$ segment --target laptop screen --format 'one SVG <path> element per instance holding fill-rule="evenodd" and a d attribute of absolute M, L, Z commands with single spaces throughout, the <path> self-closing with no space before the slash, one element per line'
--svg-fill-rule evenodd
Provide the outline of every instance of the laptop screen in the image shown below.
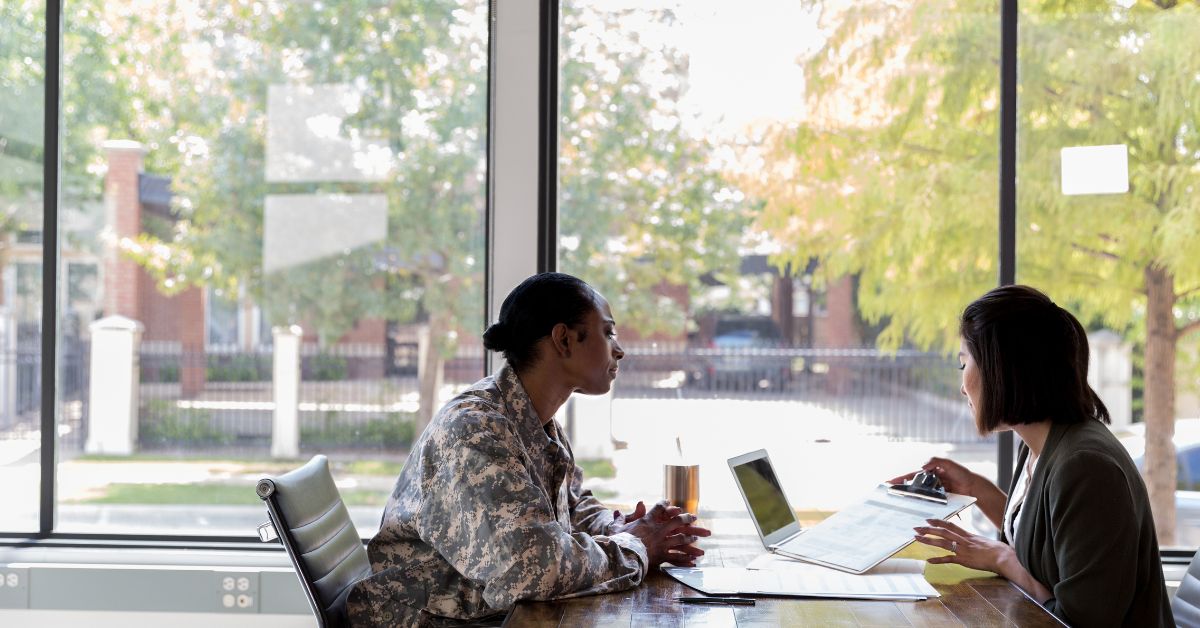
<path fill-rule="evenodd" d="M 764 538 L 792 524 L 796 521 L 768 459 L 764 456 L 734 466 L 733 470 L 751 511 Z"/>

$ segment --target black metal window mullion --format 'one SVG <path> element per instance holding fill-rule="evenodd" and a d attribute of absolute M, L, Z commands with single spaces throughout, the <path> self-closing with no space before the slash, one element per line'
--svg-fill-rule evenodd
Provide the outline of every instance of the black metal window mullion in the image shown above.
<path fill-rule="evenodd" d="M 59 241 L 58 225 L 60 132 L 59 125 L 61 65 L 62 0 L 46 0 L 46 18 L 44 96 L 43 179 L 42 302 L 41 328 L 40 479 L 39 534 L 44 536 L 52 533 L 55 527 L 57 422 L 57 332 Z"/>
<path fill-rule="evenodd" d="M 486 329 L 491 323 L 490 309 L 492 301 L 491 295 L 494 290 L 492 253 L 494 242 L 493 221 L 494 203 L 494 184 L 492 174 L 494 165 L 495 81 L 494 57 L 495 47 L 495 25 L 497 4 L 498 0 L 489 0 L 488 5 L 487 74 L 486 88 L 485 169 L 484 217 L 483 294 L 482 329 Z M 493 371 L 493 353 L 484 349 L 481 379 Z"/>
<path fill-rule="evenodd" d="M 537 271 L 550 272 L 557 270 L 557 167 L 558 121 L 558 59 L 560 1 L 556 0 L 541 0 L 539 38 L 539 115 Z"/>
<path fill-rule="evenodd" d="M 1017 0 L 1001 0 L 1000 124 L 999 205 L 999 284 L 1003 286 L 1015 284 L 1016 256 L 1016 185 L 1018 24 L 1019 9 Z M 1013 474 L 1013 436 L 1011 431 L 1000 432 L 998 440 L 998 485 L 1005 490 L 1010 486 Z"/>

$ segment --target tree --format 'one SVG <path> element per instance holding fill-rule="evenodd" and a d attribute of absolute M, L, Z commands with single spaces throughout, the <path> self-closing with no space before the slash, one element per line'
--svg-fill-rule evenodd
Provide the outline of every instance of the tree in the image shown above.
<path fill-rule="evenodd" d="M 1161 544 L 1174 543 L 1175 454 L 1173 448 L 1175 369 L 1178 342 L 1199 327 L 1200 261 L 1191 252 L 1200 228 L 1200 57 L 1197 53 L 1200 11 L 1194 3 L 1161 2 L 1034 2 L 1021 4 L 1018 196 L 1018 280 L 1042 288 L 1088 323 L 1105 325 L 1145 342 L 1146 478 Z M 789 246 L 791 262 L 815 255 L 829 277 L 852 272 L 860 276 L 859 304 L 868 322 L 886 321 L 880 343 L 891 348 L 906 342 L 951 350 L 956 344 L 956 318 L 964 304 L 995 284 L 999 25 L 996 3 L 939 0 L 919 3 L 856 3 L 838 14 L 828 8 L 831 35 L 825 49 L 806 63 L 810 117 L 773 135 L 773 167 L 746 183 L 767 202 L 761 224 Z M 1129 146 L 1130 193 L 1111 196 L 1065 196 L 1060 192 L 1058 161 L 1061 147 L 1106 144 Z"/>
<path fill-rule="evenodd" d="M 693 137 L 685 130 L 677 102 L 686 89 L 687 57 L 681 51 L 642 40 L 643 30 L 672 27 L 676 19 L 671 11 L 646 9 L 599 9 L 584 3 L 563 3 L 559 85 L 560 144 L 558 166 L 559 180 L 560 254 L 562 270 L 582 276 L 610 299 L 619 325 L 645 335 L 659 331 L 680 334 L 686 329 L 687 307 L 665 294 L 671 285 L 700 289 L 700 277 L 710 272 L 728 278 L 737 276 L 739 236 L 751 218 L 740 193 L 713 162 L 714 146 L 704 138 Z"/>
<path fill-rule="evenodd" d="M 69 135 L 94 141 L 97 135 L 136 139 L 149 146 L 148 168 L 172 174 L 179 221 L 170 233 L 146 233 L 126 252 L 154 275 L 165 293 L 200 284 L 235 294 L 243 290 L 261 305 L 272 324 L 301 323 L 314 327 L 322 343 L 333 343 L 362 318 L 423 322 L 430 328 L 419 418 L 427 422 L 436 404 L 436 374 L 460 331 L 475 333 L 482 328 L 482 234 L 486 87 L 486 2 L 472 0 L 385 2 L 360 0 L 335 3 L 246 2 L 214 6 L 176 5 L 175 10 L 146 11 L 135 3 L 81 3 L 67 19 L 65 64 L 78 83 L 66 89 Z M 348 85 L 362 95 L 362 106 L 335 129 L 339 136 L 384 138 L 393 157 L 385 177 L 363 182 L 271 182 L 265 176 L 268 89 L 270 85 Z M 270 194 L 370 193 L 386 196 L 388 213 L 386 238 L 345 252 L 273 272 L 263 270 L 263 200 Z M 95 160 L 94 144 L 71 152 Z M 77 174 L 87 168 L 65 165 Z"/>
<path fill-rule="evenodd" d="M 7 265 L 12 234 L 23 229 L 36 229 L 43 196 L 42 173 L 44 151 L 42 145 L 43 100 L 45 76 L 43 57 L 44 39 L 41 34 L 41 25 L 44 21 L 44 10 L 40 3 L 7 2 L 0 5 L 0 23 L 5 24 L 5 35 L 0 40 L 0 271 Z M 0 303 L 6 292 L 0 288 Z M 15 304 L 3 303 L 9 308 Z"/>
<path fill-rule="evenodd" d="M 299 323 L 314 327 L 323 343 L 334 342 L 362 318 L 423 322 L 430 340 L 425 347 L 418 429 L 432 416 L 437 400 L 437 375 L 460 335 L 481 333 L 486 116 L 486 3 L 481 0 L 352 0 L 337 3 L 241 2 L 226 6 L 176 5 L 176 10 L 145 11 L 137 2 L 73 4 L 64 42 L 69 89 L 64 86 L 73 170 L 89 192 L 98 196 L 96 137 L 137 139 L 149 147 L 147 169 L 172 174 L 179 223 L 166 232 L 149 231 L 125 251 L 154 275 L 165 293 L 199 285 L 232 294 L 245 293 L 262 306 L 272 324 Z M 564 126 L 576 133 L 586 128 L 594 141 L 561 158 L 563 201 L 563 237 L 600 233 L 608 238 L 579 238 L 580 248 L 565 255 L 564 268 L 576 270 L 613 299 L 615 308 L 650 328 L 666 320 L 682 329 L 681 309 L 650 294 L 663 281 L 684 286 L 733 257 L 736 244 L 724 236 L 745 217 L 732 209 L 732 193 L 706 158 L 704 144 L 685 135 L 670 104 L 655 100 L 683 86 L 650 87 L 686 62 L 677 52 L 652 50 L 627 36 L 614 48 L 600 25 L 643 12 L 587 12 L 590 27 L 565 10 L 564 51 L 587 45 L 597 52 L 580 60 L 565 52 L 563 70 Z M 268 93 L 273 85 L 344 85 L 361 96 L 361 106 L 335 129 L 342 138 L 382 138 L 391 156 L 384 180 L 337 182 L 283 182 L 267 180 Z M 387 238 L 343 253 L 273 272 L 263 270 L 264 200 L 270 194 L 370 193 L 387 196 Z M 620 242 L 629 254 L 616 255 L 607 247 Z M 664 126 L 643 131 L 647 118 Z"/>

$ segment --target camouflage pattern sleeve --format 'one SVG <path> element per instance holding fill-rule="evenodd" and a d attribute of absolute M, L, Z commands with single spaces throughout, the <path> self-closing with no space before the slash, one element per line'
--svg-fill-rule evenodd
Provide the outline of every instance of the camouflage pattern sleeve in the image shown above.
<path fill-rule="evenodd" d="M 482 431 L 463 435 L 453 446 L 439 448 L 444 457 L 429 467 L 428 485 L 416 516 L 421 536 L 460 573 L 483 586 L 483 600 L 494 609 L 510 608 L 518 599 L 543 600 L 623 590 L 639 585 L 647 572 L 648 557 L 643 542 L 628 533 L 598 537 L 565 528 L 545 490 L 533 481 L 522 456 L 490 433 Z"/>
<path fill-rule="evenodd" d="M 593 535 L 608 535 L 613 533 L 614 517 L 613 511 L 604 505 L 594 496 L 590 490 L 582 490 L 582 470 L 578 465 L 574 466 L 569 488 L 569 505 L 572 523 L 575 530 L 586 532 Z"/>

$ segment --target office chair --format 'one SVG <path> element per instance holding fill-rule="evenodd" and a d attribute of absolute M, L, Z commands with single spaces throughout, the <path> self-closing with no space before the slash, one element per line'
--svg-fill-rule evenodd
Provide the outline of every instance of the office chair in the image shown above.
<path fill-rule="evenodd" d="M 1200 553 L 1198 553 L 1191 562 L 1186 573 L 1180 582 L 1180 585 L 1171 601 L 1172 612 L 1177 626 L 1194 627 L 1200 627 Z"/>
<path fill-rule="evenodd" d="M 321 628 L 347 626 L 345 603 L 352 585 L 372 572 L 366 552 L 330 473 L 327 458 L 318 454 L 302 467 L 277 477 L 260 479 L 255 491 L 266 504 L 270 521 L 259 526 L 259 537 L 265 542 L 278 537 L 289 556 Z"/>

